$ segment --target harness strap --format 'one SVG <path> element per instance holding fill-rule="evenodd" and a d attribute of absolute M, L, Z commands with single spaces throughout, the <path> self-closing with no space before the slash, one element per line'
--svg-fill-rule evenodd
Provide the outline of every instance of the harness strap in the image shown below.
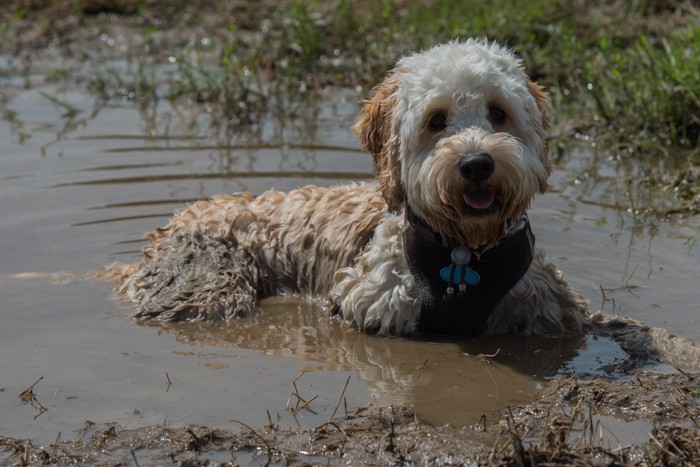
<path fill-rule="evenodd" d="M 470 337 L 478 335 L 482 331 L 491 312 L 496 305 L 515 285 L 524 275 L 530 266 L 534 253 L 534 239 L 527 216 L 522 219 L 494 246 L 483 251 L 473 250 L 468 265 L 455 267 L 451 255 L 453 249 L 435 241 L 435 232 L 427 235 L 423 232 L 425 223 L 417 228 L 409 217 L 404 233 L 404 248 L 410 271 L 414 277 L 421 303 L 419 327 L 422 332 Z M 461 288 L 462 292 L 451 297 L 445 297 L 445 291 L 454 277 L 462 281 L 466 274 L 472 278 Z"/>

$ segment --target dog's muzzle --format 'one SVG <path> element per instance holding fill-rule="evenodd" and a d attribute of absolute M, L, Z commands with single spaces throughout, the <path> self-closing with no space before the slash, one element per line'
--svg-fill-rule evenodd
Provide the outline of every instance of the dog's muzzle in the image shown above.
<path fill-rule="evenodd" d="M 483 152 L 476 154 L 470 154 L 465 156 L 460 160 L 459 167 L 460 174 L 467 180 L 476 183 L 480 183 L 485 181 L 493 174 L 495 167 L 495 163 L 492 157 L 487 153 Z"/>
<path fill-rule="evenodd" d="M 495 169 L 495 162 L 491 156 L 485 152 L 470 154 L 465 155 L 459 162 L 459 171 L 465 182 L 465 191 L 463 197 L 467 207 L 473 214 L 479 215 L 493 210 L 495 199 L 495 192 L 488 182 Z"/>

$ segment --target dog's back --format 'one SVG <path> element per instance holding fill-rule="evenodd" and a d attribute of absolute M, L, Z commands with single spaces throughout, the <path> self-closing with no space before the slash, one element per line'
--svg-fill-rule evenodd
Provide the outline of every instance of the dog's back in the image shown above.
<path fill-rule="evenodd" d="M 287 193 L 271 190 L 254 197 L 248 193 L 222 196 L 195 203 L 176 214 L 167 225 L 148 234 L 150 243 L 143 248 L 143 261 L 125 269 L 118 290 L 138 305 L 137 317 L 166 321 L 227 319 L 247 315 L 256 305 L 258 299 L 275 294 L 292 293 L 326 298 L 333 284 L 333 276 L 337 270 L 350 265 L 372 235 L 377 224 L 386 212 L 386 204 L 374 186 L 361 183 L 326 187 L 306 186 Z"/>

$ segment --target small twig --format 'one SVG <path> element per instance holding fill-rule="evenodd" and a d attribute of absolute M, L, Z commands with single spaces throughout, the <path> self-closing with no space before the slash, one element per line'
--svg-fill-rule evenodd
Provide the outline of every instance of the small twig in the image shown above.
<path fill-rule="evenodd" d="M 391 407 L 391 413 L 390 426 L 391 430 L 388 437 L 388 444 L 385 449 L 386 452 L 394 453 L 396 449 L 395 445 L 394 440 L 396 436 L 395 429 L 395 409 L 393 404 Z"/>
<path fill-rule="evenodd" d="M 636 376 L 635 378 L 639 385 L 644 389 L 648 389 L 648 388 L 645 382 L 641 380 L 639 376 Z"/>
<path fill-rule="evenodd" d="M 130 450 L 130 451 L 135 463 L 136 467 L 140 467 L 140 465 L 136 457 L 135 453 L 133 449 Z"/>
<path fill-rule="evenodd" d="M 622 285 L 605 289 L 609 291 L 614 291 L 625 290 L 630 291 L 638 288 L 640 286 L 630 284 L 629 282 L 634 275 L 640 264 L 641 263 L 637 263 L 631 272 L 623 277 Z M 614 297 L 612 300 L 614 306 Z M 603 289 L 601 285 L 601 290 Z"/>
<path fill-rule="evenodd" d="M 663 446 L 660 442 L 652 433 L 649 432 L 647 433 L 654 442 L 658 447 L 660 449 L 667 454 L 672 457 L 676 456 Z"/>
<path fill-rule="evenodd" d="M 335 416 L 338 409 L 342 400 L 343 400 L 344 395 L 347 388 L 350 380 L 350 376 L 348 376 L 343 389 L 339 400 L 330 418 L 331 421 Z"/>
<path fill-rule="evenodd" d="M 272 430 L 276 431 L 280 428 L 278 423 L 280 419 L 279 414 L 277 414 L 277 423 L 273 422 L 272 419 L 270 411 L 266 409 L 268 420 L 269 423 L 267 427 L 268 427 Z"/>
<path fill-rule="evenodd" d="M 678 371 L 678 372 L 682 374 L 690 381 L 695 381 L 695 378 L 691 375 L 681 369 L 677 367 L 674 368 Z"/>
<path fill-rule="evenodd" d="M 79 113 L 79 109 L 60 99 L 54 96 L 40 90 L 39 94 L 43 97 L 48 100 L 55 105 L 60 107 L 65 110 L 64 117 L 69 117 L 74 116 Z"/>
<path fill-rule="evenodd" d="M 342 458 L 344 454 L 344 451 L 348 437 L 346 432 L 341 429 L 341 431 L 344 434 L 343 441 L 339 450 L 339 457 Z"/>
<path fill-rule="evenodd" d="M 332 425 L 336 427 L 340 431 L 345 434 L 345 431 L 335 422 L 333 420 L 339 408 L 341 403 L 344 399 L 344 395 L 347 388 L 350 380 L 350 375 L 348 377 L 337 404 L 333 412 L 328 420 L 315 427 L 315 430 L 318 430 L 328 425 Z"/>
<path fill-rule="evenodd" d="M 272 448 L 262 435 L 261 435 L 254 429 L 248 425 L 240 421 L 236 420 L 231 420 L 232 422 L 237 423 L 248 429 L 262 441 L 265 445 L 267 449 L 268 458 L 266 464 L 265 462 L 265 467 L 267 467 L 270 465 L 272 458 Z"/>
<path fill-rule="evenodd" d="M 565 439 L 568 439 L 571 434 L 573 430 L 573 426 L 576 421 L 576 417 L 578 416 L 580 412 L 580 408 L 583 401 L 583 399 L 581 399 L 573 409 L 573 410 L 570 416 L 570 422 L 567 430 Z"/>
<path fill-rule="evenodd" d="M 487 427 L 486 422 L 487 424 L 487 419 L 486 414 L 482 414 L 480 417 L 479 421 L 482 425 L 483 426 L 482 430 L 483 432 L 487 432 Z"/>
<path fill-rule="evenodd" d="M 309 404 L 319 396 L 317 395 L 313 396 L 312 398 L 307 401 L 299 394 L 299 390 L 296 384 L 296 382 L 306 373 L 302 371 L 292 383 L 294 388 L 294 391 L 290 393 L 287 402 L 285 406 L 285 410 L 291 413 L 294 417 L 298 425 L 300 425 L 296 418 L 296 414 L 302 409 L 304 409 L 313 414 L 317 416 L 317 412 L 310 408 Z M 295 407 L 291 407 L 291 400 L 293 395 L 296 399 Z"/>
<path fill-rule="evenodd" d="M 167 393 L 172 385 L 172 382 L 167 371 L 165 373 L 167 382 L 168 384 L 166 388 L 166 391 Z"/>
<path fill-rule="evenodd" d="M 511 437 L 511 441 L 513 445 L 515 459 L 518 467 L 524 467 L 526 463 L 525 452 L 520 435 L 518 433 L 515 424 L 511 408 L 512 407 L 508 406 L 508 415 L 506 418 L 507 423 Z"/>
<path fill-rule="evenodd" d="M 602 311 L 606 302 L 609 301 L 609 300 L 606 295 L 605 290 L 602 285 L 603 284 L 599 284 L 600 289 L 602 296 L 602 301 L 600 309 Z"/>
<path fill-rule="evenodd" d="M 57 434 L 54 444 L 52 452 L 52 457 L 56 458 L 56 451 L 57 451 L 61 436 L 61 432 L 59 431 Z"/>
<path fill-rule="evenodd" d="M 35 399 L 34 393 L 33 392 L 33 388 L 44 378 L 43 376 L 38 379 L 29 387 L 20 393 L 19 397 L 24 401 L 30 401 L 34 399 Z"/>
<path fill-rule="evenodd" d="M 339 426 L 337 422 L 334 421 L 330 419 L 326 421 L 315 427 L 314 430 L 317 431 L 329 425 L 333 426 L 339 431 L 345 435 L 347 436 L 347 434 L 344 429 L 340 426 Z"/>
<path fill-rule="evenodd" d="M 202 443 L 200 441 L 200 437 L 199 437 L 192 431 L 193 430 L 188 428 L 184 431 L 192 437 L 194 444 L 193 449 L 197 452 L 201 451 L 204 447 Z"/>
<path fill-rule="evenodd" d="M 294 394 L 295 394 L 299 402 L 300 401 L 305 402 L 305 400 L 299 396 L 299 392 L 297 386 L 296 387 L 296 382 L 306 373 L 302 371 L 292 383 L 295 390 Z"/>
<path fill-rule="evenodd" d="M 36 398 L 34 398 L 34 402 L 39 405 L 39 412 L 35 415 L 34 420 L 35 420 L 40 416 L 47 411 L 49 410 L 41 404 Z"/>
<path fill-rule="evenodd" d="M 33 407 L 38 410 L 38 412 L 33 419 L 35 420 L 44 413 L 48 410 L 41 403 L 36 397 L 35 393 L 33 391 L 34 387 L 45 377 L 42 376 L 29 387 L 20 393 L 19 398 L 25 403 L 29 404 Z"/>
<path fill-rule="evenodd" d="M 304 409 L 305 409 L 313 413 L 315 413 L 315 411 L 314 411 L 307 406 L 316 399 L 318 398 L 318 395 L 315 395 L 307 401 L 304 401 L 301 405 L 296 407 L 297 412 L 298 411 Z"/>
<path fill-rule="evenodd" d="M 624 279 L 622 287 L 626 289 L 631 288 L 635 288 L 638 286 L 631 286 L 630 287 L 629 282 L 635 273 L 641 263 L 638 262 L 633 269 L 629 275 Z"/>
<path fill-rule="evenodd" d="M 498 385 L 492 375 L 489 369 L 490 362 L 487 361 L 489 360 L 485 360 L 488 364 L 486 368 L 485 367 L 487 374 L 492 382 L 494 387 L 496 397 L 500 397 L 499 388 L 498 390 Z"/>
<path fill-rule="evenodd" d="M 634 446 L 627 444 L 629 445 L 621 446 L 620 446 L 614 449 L 610 450 L 611 453 L 615 454 L 619 453 L 623 453 L 633 447 Z"/>
<path fill-rule="evenodd" d="M 595 444 L 595 434 L 594 421 L 591 404 L 589 402 L 588 407 L 588 412 L 590 428 L 590 436 L 589 440 L 590 446 L 594 446 Z M 601 446 L 602 444 L 602 438 L 601 440 Z"/>
<path fill-rule="evenodd" d="M 481 353 L 476 355 L 476 357 L 488 362 L 487 358 L 493 358 L 497 356 L 500 352 L 501 349 L 499 348 L 492 354 L 487 354 Z"/>

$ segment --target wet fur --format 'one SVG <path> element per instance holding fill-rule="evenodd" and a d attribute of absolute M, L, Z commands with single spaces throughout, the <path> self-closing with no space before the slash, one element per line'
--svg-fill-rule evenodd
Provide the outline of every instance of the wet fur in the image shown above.
<path fill-rule="evenodd" d="M 406 204 L 438 232 L 470 247 L 490 247 L 504 234 L 504 221 L 520 217 L 537 194 L 546 190 L 551 165 L 548 158 L 546 135 L 548 121 L 545 92 L 526 77 L 517 58 L 507 49 L 480 39 L 446 44 L 402 59 L 366 103 L 354 130 L 366 150 L 373 156 L 378 185 L 351 184 L 325 188 L 308 186 L 286 193 L 268 191 L 257 197 L 245 193 L 198 202 L 176 214 L 167 226 L 150 233 L 141 262 L 121 269 L 118 291 L 138 304 L 137 318 L 166 321 L 231 319 L 249 314 L 263 297 L 281 293 L 299 293 L 323 299 L 348 322 L 360 330 L 382 334 L 406 334 L 416 332 L 420 305 L 403 251 L 402 231 Z M 588 321 L 584 300 L 566 284 L 559 269 L 546 262 L 540 249 L 523 280 L 501 300 L 488 319 L 486 333 L 516 333 L 521 335 L 568 336 L 581 334 Z M 458 171 L 460 160 L 473 152 L 488 152 L 495 161 L 495 171 L 486 183 L 495 190 L 496 211 L 487 215 L 469 215 L 464 208 L 465 181 Z M 438 134 L 427 129 L 427 121 L 437 111 L 448 115 L 448 126 Z M 505 109 L 509 120 L 497 125 L 488 120 L 488 108 L 495 104 Z"/>

